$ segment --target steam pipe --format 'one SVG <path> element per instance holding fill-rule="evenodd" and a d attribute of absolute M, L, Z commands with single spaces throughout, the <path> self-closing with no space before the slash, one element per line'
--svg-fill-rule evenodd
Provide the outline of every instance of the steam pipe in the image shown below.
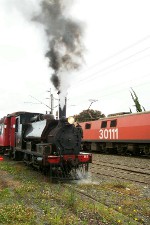
<path fill-rule="evenodd" d="M 63 110 L 60 105 L 59 103 L 59 119 L 61 119 L 63 117 L 67 118 L 66 117 L 66 108 L 67 100 L 65 96 L 65 105 L 64 103 Z"/>
<path fill-rule="evenodd" d="M 59 119 L 61 119 L 63 117 L 67 118 L 66 117 L 66 109 L 67 99 L 65 96 L 65 103 L 62 110 L 62 107 L 61 109 L 60 102 L 60 97 L 59 100 Z M 57 94 L 58 94 L 59 96 L 60 92 L 59 90 Z"/>

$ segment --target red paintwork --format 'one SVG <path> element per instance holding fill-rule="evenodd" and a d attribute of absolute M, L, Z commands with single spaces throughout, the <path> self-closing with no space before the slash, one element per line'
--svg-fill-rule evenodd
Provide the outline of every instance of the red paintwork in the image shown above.
<path fill-rule="evenodd" d="M 75 160 L 75 155 L 63 155 L 63 159 L 66 161 L 71 159 L 74 160 Z"/>
<path fill-rule="evenodd" d="M 0 135 L 0 147 L 14 147 L 15 143 L 15 123 L 16 119 L 13 115 L 12 117 L 4 117 L 4 118 L 0 120 L 0 124 L 3 128 L 3 132 Z"/>
<path fill-rule="evenodd" d="M 1 118 L 1 123 L 0 123 L 2 127 L 2 130 L 0 136 L 0 146 L 3 146 L 1 147 L 5 146 L 9 146 L 9 137 L 10 123 L 10 119 L 6 117 L 5 116 L 2 120 Z"/>
<path fill-rule="evenodd" d="M 48 163 L 52 164 L 56 164 L 60 163 L 60 156 L 48 156 L 48 160 L 47 158 Z"/>
<path fill-rule="evenodd" d="M 139 141 L 150 143 L 150 112 L 141 112 L 143 113 L 130 114 L 119 116 L 107 117 L 96 121 L 92 121 L 80 123 L 82 127 L 83 131 L 83 141 L 105 141 L 105 142 L 109 140 L 116 141 L 135 141 L 133 142 Z M 110 127 L 110 121 L 117 119 L 117 123 L 116 127 Z M 102 121 L 108 121 L 107 123 L 107 127 L 105 128 L 101 128 Z M 91 128 L 89 129 L 85 129 L 85 125 L 86 123 L 91 124 Z M 101 129 L 101 133 L 100 134 L 100 129 Z M 118 132 L 118 136 L 117 138 L 117 134 Z M 115 131 L 112 130 L 114 129 Z M 101 135 L 101 140 L 100 138 Z"/>
<path fill-rule="evenodd" d="M 0 156 L 0 161 L 3 161 L 3 158 L 4 157 Z"/>
<path fill-rule="evenodd" d="M 84 163 L 93 161 L 92 160 L 92 154 L 82 153 L 78 155 L 77 154 L 78 161 Z M 59 156 L 48 156 L 48 160 L 47 158 L 48 163 L 53 164 L 59 164 L 61 160 L 61 157 Z M 76 156 L 74 155 L 63 155 L 63 160 L 67 161 L 71 160 L 75 160 L 76 158 Z"/>
<path fill-rule="evenodd" d="M 92 155 L 90 154 L 85 154 L 87 153 L 78 155 L 78 158 L 79 162 L 85 162 L 83 163 L 90 162 L 92 161 Z"/>
<path fill-rule="evenodd" d="M 13 147 L 15 146 L 15 127 L 16 121 L 16 117 L 12 116 L 14 117 L 11 117 L 11 121 L 10 134 L 10 146 Z"/>

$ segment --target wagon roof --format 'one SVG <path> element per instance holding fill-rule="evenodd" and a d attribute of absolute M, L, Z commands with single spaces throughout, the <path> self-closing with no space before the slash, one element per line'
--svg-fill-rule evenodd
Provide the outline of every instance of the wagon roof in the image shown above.
<path fill-rule="evenodd" d="M 110 114 L 106 117 L 97 119 L 97 120 L 90 121 L 80 122 L 80 124 L 85 123 L 89 123 L 99 121 L 107 120 L 111 119 L 109 120 L 115 119 L 127 117 L 134 116 L 142 115 L 147 114 L 149 114 L 150 117 L 150 111 L 143 111 L 145 112 L 130 113 L 126 113 L 124 112 L 120 113 Z"/>
<path fill-rule="evenodd" d="M 18 115 L 27 114 L 41 114 L 43 113 L 39 113 L 35 112 L 37 113 L 33 112 L 21 111 L 16 111 L 18 112 L 14 112 L 10 114 L 7 114 L 7 117 L 18 116 Z"/>
<path fill-rule="evenodd" d="M 112 118 L 121 117 L 125 117 L 139 115 L 146 114 L 150 114 L 150 111 L 146 111 L 142 112 L 132 113 L 126 112 L 128 113 L 122 112 L 121 113 L 109 114 L 107 117 L 103 118 L 99 118 L 102 119 Z"/>

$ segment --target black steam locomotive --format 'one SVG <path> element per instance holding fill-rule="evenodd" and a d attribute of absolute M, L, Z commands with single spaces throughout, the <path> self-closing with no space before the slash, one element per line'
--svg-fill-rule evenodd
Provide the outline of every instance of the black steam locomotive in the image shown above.
<path fill-rule="evenodd" d="M 82 129 L 79 125 L 77 126 L 75 125 L 73 117 L 66 118 L 63 116 L 59 119 L 54 119 L 53 115 L 48 114 L 44 114 L 25 112 L 18 112 L 11 114 L 9 114 L 1 120 L 1 124 L 3 131 L 0 135 L 0 141 L 5 153 L 9 153 L 9 156 L 16 160 L 23 161 L 27 164 L 37 168 L 45 173 L 49 173 L 51 176 L 62 177 L 69 177 L 73 176 L 77 177 L 78 171 L 79 171 L 85 174 L 88 170 L 89 162 L 90 164 L 92 160 L 92 156 L 88 153 L 84 153 L 80 152 L 81 148 Z M 5 141 L 7 138 L 7 143 L 2 141 L 5 135 Z"/>

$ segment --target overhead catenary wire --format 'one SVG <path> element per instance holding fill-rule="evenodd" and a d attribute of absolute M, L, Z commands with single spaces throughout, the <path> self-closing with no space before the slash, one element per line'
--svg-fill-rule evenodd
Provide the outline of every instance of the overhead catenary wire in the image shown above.
<path fill-rule="evenodd" d="M 130 83 L 131 85 L 131 81 L 133 80 L 128 80 L 128 81 L 115 84 L 116 85 L 112 85 L 107 88 L 102 89 L 101 92 L 109 90 L 113 88 L 115 89 L 117 89 L 115 88 L 119 86 L 122 90 L 120 91 L 123 92 L 121 91 L 125 89 L 128 89 L 128 87 L 126 87 L 123 89 L 122 88 L 121 85 L 124 85 Z M 150 73 L 147 74 L 139 78 L 141 79 L 142 77 L 142 79 L 146 77 L 149 77 L 150 75 Z M 140 86 L 144 85 L 143 84 L 139 84 L 137 85 L 133 85 L 133 87 Z M 110 95 L 114 92 L 110 92 L 110 93 L 105 95 L 105 96 Z M 148 84 L 148 82 L 144 82 L 144 84 Z M 101 97 L 98 97 L 99 100 Z M 137 78 L 136 82 L 138 80 Z M 130 85 L 128 86 L 130 87 Z"/>
<path fill-rule="evenodd" d="M 125 91 L 129 91 L 129 88 L 131 87 L 126 87 L 124 88 L 120 87 L 120 88 L 119 90 L 115 90 L 108 93 L 100 96 L 96 96 L 96 99 L 99 100 L 100 100 L 108 96 L 111 96 L 117 93 L 120 93 Z M 132 85 L 132 88 L 141 87 L 139 86 L 148 85 L 150 84 L 150 80 L 149 82 L 145 82 L 140 84 L 134 85 Z M 116 86 L 120 86 L 122 84 L 124 84 L 124 82 L 122 83 L 120 83 L 116 85 L 114 85 L 110 87 L 109 88 L 109 89 Z M 85 96 L 82 100 L 83 101 L 88 101 L 87 97 Z M 142 77 L 145 77 L 150 76 L 150 72 L 149 74 L 147 74 L 144 76 Z M 72 99 L 76 99 L 74 96 Z M 100 91 L 103 92 L 103 90 Z M 79 103 L 82 104 L 81 102 Z M 79 99 L 81 100 L 81 98 Z M 106 92 L 106 89 L 105 90 Z"/>
<path fill-rule="evenodd" d="M 31 97 L 37 101 L 41 104 L 42 104 L 49 108 L 50 110 L 51 108 L 51 107 L 41 101 L 34 97 L 30 95 L 30 97 Z"/>
<path fill-rule="evenodd" d="M 126 87 L 122 89 L 114 92 L 112 92 L 108 94 L 98 97 L 98 99 L 100 99 L 106 96 L 112 95 L 118 93 L 120 93 L 124 91 L 128 90 L 130 89 Z M 141 86 L 150 84 L 150 80 L 149 82 L 145 82 L 141 84 L 138 84 L 131 87 L 133 88 Z"/>
<path fill-rule="evenodd" d="M 121 90 L 118 90 L 112 91 L 109 93 L 102 95 L 98 97 L 95 97 L 99 100 L 101 99 L 115 94 L 118 93 L 125 92 L 123 91 L 129 90 L 129 86 L 128 89 L 126 86 L 125 88 L 121 88 Z M 106 91 L 109 89 L 109 90 L 116 87 L 117 86 L 121 86 L 123 84 L 131 82 L 131 80 L 127 80 L 129 81 L 119 83 L 115 85 L 109 86 L 109 87 L 102 90 L 101 89 L 101 93 L 103 90 Z M 145 84 L 149 84 L 148 82 L 144 82 L 144 83 L 136 85 L 132 85 L 133 88 L 145 85 Z M 150 74 L 145 74 L 147 75 L 141 75 L 140 77 L 136 78 L 136 80 L 139 79 L 150 76 Z M 150 55 L 147 55 L 137 60 L 134 60 L 134 62 L 140 60 L 143 58 L 148 57 L 146 56 L 150 56 Z M 133 63 L 133 62 L 131 62 L 127 64 Z M 122 67 L 126 66 L 124 65 L 122 66 L 120 67 Z M 109 73 L 108 71 L 107 73 Z"/>
<path fill-rule="evenodd" d="M 94 68 L 95 67 L 100 65 L 104 63 L 105 62 L 109 61 L 110 59 L 114 58 L 119 55 L 136 46 L 149 39 L 150 39 L 150 35 L 148 35 L 143 38 L 128 46 L 124 48 L 119 51 L 118 51 L 115 53 L 99 61 L 91 66 L 86 68 L 86 69 L 79 73 L 81 74 L 86 72 Z"/>
<path fill-rule="evenodd" d="M 97 78 L 97 73 L 99 78 L 100 77 L 101 77 L 112 72 L 122 68 L 128 65 L 138 61 L 146 57 L 150 56 L 150 55 L 146 55 L 142 57 L 139 59 L 134 60 L 131 62 L 129 62 L 124 65 L 122 65 L 116 68 L 116 66 L 128 61 L 131 59 L 135 59 L 133 58 L 138 55 L 139 56 L 143 53 L 144 53 L 150 49 L 149 45 L 148 47 L 145 48 L 137 52 L 114 63 L 91 74 L 85 78 L 79 80 L 78 86 L 81 85 L 85 84 L 85 82 L 90 82 L 95 79 Z M 136 46 L 149 39 L 150 37 L 150 35 L 149 35 L 145 37 L 136 42 L 135 43 L 128 46 L 108 57 L 102 60 L 98 63 L 97 63 L 92 66 L 86 69 L 88 70 L 88 71 L 101 64 L 108 61 L 108 60 L 112 59 L 126 51 Z M 80 74 L 85 72 L 86 71 L 82 71 Z M 74 85 L 71 85 L 71 87 L 72 89 Z M 105 92 L 107 89 L 108 88 L 105 88 Z M 142 73 L 141 76 L 142 77 L 143 77 Z M 113 86 L 115 86 L 114 84 Z"/>
<path fill-rule="evenodd" d="M 149 45 L 148 47 L 145 48 L 129 56 L 114 63 L 93 73 L 91 75 L 91 73 L 85 77 L 79 77 L 79 80 L 76 81 L 78 82 L 78 87 L 82 85 L 97 79 L 98 78 L 103 77 L 103 76 L 122 68 L 134 63 L 143 59 L 150 56 L 150 55 L 147 55 L 143 56 L 139 59 L 137 59 L 133 61 L 129 62 L 124 65 L 122 65 L 116 68 L 117 65 L 122 64 L 126 61 L 127 61 L 135 57 L 144 53 L 150 49 Z M 103 60 L 100 61 L 100 64 L 107 61 L 128 50 L 129 49 L 134 47 L 149 39 L 150 37 L 150 35 L 148 35 L 143 38 L 139 40 L 133 44 L 130 45 L 126 47 L 112 55 L 108 57 Z M 77 88 L 76 87 L 76 83 L 75 83 L 71 85 L 71 89 Z M 95 64 L 90 68 L 88 69 L 94 68 L 92 67 L 99 65 L 97 64 L 99 63 Z M 78 73 L 81 74 L 85 72 L 85 71 Z M 85 70 L 88 71 L 89 73 L 89 70 Z M 77 78 L 78 79 L 78 76 L 76 76 Z"/>
<path fill-rule="evenodd" d="M 150 50 L 150 47 L 148 47 L 146 48 L 141 50 L 121 60 L 119 60 L 119 61 L 112 64 L 104 68 L 101 68 L 103 69 L 97 71 L 92 74 L 91 74 L 85 78 L 79 80 L 78 82 L 80 82 L 79 84 L 79 85 L 83 84 L 81 82 L 88 82 L 92 80 L 98 78 L 96 77 L 98 76 L 94 76 L 98 74 L 99 75 L 98 77 L 102 77 L 103 75 L 103 72 L 107 71 L 107 70 L 112 68 L 119 64 L 128 60 L 134 57 L 135 56 L 140 54 L 148 50 Z M 109 74 L 111 71 L 108 71 Z M 146 57 L 149 56 L 148 54 Z M 100 74 L 101 72 L 102 74 Z"/>
<path fill-rule="evenodd" d="M 118 94 L 116 95 L 121 97 L 121 95 L 126 93 L 126 95 L 130 93 L 129 91 L 132 85 L 132 88 L 139 88 L 145 85 L 150 85 L 150 81 L 149 80 L 139 83 L 141 78 L 142 79 L 143 79 L 150 76 L 149 69 L 144 70 L 143 64 L 144 66 L 148 61 L 146 58 L 150 57 L 150 47 L 147 42 L 144 45 L 138 46 L 138 51 L 137 49 L 131 52 L 123 58 L 123 55 L 120 56 L 122 58 L 119 60 L 117 60 L 116 56 L 118 56 L 122 53 L 123 53 L 123 49 L 119 52 L 121 53 L 117 55 L 117 53 L 112 56 L 108 57 L 100 62 L 100 64 L 95 64 L 91 67 L 90 68 L 85 70 L 78 74 L 80 75 L 82 74 L 87 71 L 86 78 L 82 76 L 80 76 L 79 79 L 77 75 L 77 79 L 78 87 L 83 85 L 85 92 L 81 92 L 80 99 L 72 96 L 71 101 L 76 102 L 75 104 L 78 105 L 86 104 L 89 98 L 89 95 L 87 95 L 89 92 L 89 88 L 86 89 L 85 86 L 88 83 L 94 87 L 90 93 L 92 94 L 92 98 L 94 97 L 93 96 L 98 100 L 106 101 L 104 100 L 106 97 L 109 99 L 113 95 Z M 129 74 L 131 79 L 130 80 L 126 80 L 126 76 L 122 75 L 124 76 L 124 81 L 120 83 L 120 82 L 117 83 L 111 86 L 104 88 L 103 91 L 97 86 L 93 84 L 95 79 L 97 85 L 97 78 L 100 78 L 104 76 L 113 72 L 113 81 L 114 81 L 119 79 L 114 77 L 118 76 L 118 73 L 114 73 L 114 71 L 118 70 L 125 67 L 129 68 Z M 135 46 L 149 39 L 150 35 L 149 35 L 130 46 L 137 47 Z M 136 75 L 138 65 L 141 65 L 140 70 L 137 72 L 141 71 L 141 74 L 139 73 Z M 75 82 L 73 86 L 72 84 L 70 90 L 77 86 Z M 147 70 L 147 75 L 143 75 L 142 71 L 142 67 L 145 74 L 146 70 Z M 94 69 L 98 71 L 92 73 L 91 69 Z M 105 62 L 105 64 L 104 65 L 101 63 Z M 99 70 L 98 66 L 101 66 Z M 76 103 L 79 102 L 79 99 L 81 103 Z M 110 59 L 114 61 L 109 61 Z M 140 63 L 137 64 L 137 62 L 141 62 Z M 130 65 L 132 66 L 128 67 L 126 67 Z M 104 92 L 102 93 L 100 95 L 100 92 Z M 150 67 L 145 67 L 145 68 L 149 68 Z M 130 69 L 132 69 L 131 71 L 130 73 Z M 132 77 L 132 73 L 134 73 L 133 75 Z M 143 60 L 142 62 L 139 61 Z M 128 48 L 125 49 L 128 50 Z M 113 62 L 115 63 L 110 63 Z M 131 65 L 134 64 L 136 65 Z M 102 83 L 102 78 L 101 81 Z M 98 94 L 99 91 L 99 96 Z"/>
<path fill-rule="evenodd" d="M 142 59 L 149 56 L 150 55 L 147 55 L 126 64 L 116 68 L 114 67 L 124 62 L 125 61 L 127 61 L 135 56 L 140 54 L 150 49 L 150 47 L 145 48 L 131 55 L 108 66 L 91 74 L 85 78 L 79 80 L 78 82 L 78 86 L 82 85 L 93 80 L 97 78 L 97 74 L 99 78 L 110 73 L 113 71 L 115 71 L 129 65 Z M 92 69 L 97 66 L 113 58 L 134 47 L 149 39 L 150 39 L 150 35 L 147 35 L 147 36 L 128 46 L 113 54 L 109 56 L 88 68 L 84 71 L 80 72 L 80 74 L 81 74 Z M 76 88 L 76 84 L 72 84 L 74 85 L 71 85 L 71 89 Z M 114 70 L 109 70 L 112 69 Z M 56 101 L 56 98 L 55 99 Z"/>

